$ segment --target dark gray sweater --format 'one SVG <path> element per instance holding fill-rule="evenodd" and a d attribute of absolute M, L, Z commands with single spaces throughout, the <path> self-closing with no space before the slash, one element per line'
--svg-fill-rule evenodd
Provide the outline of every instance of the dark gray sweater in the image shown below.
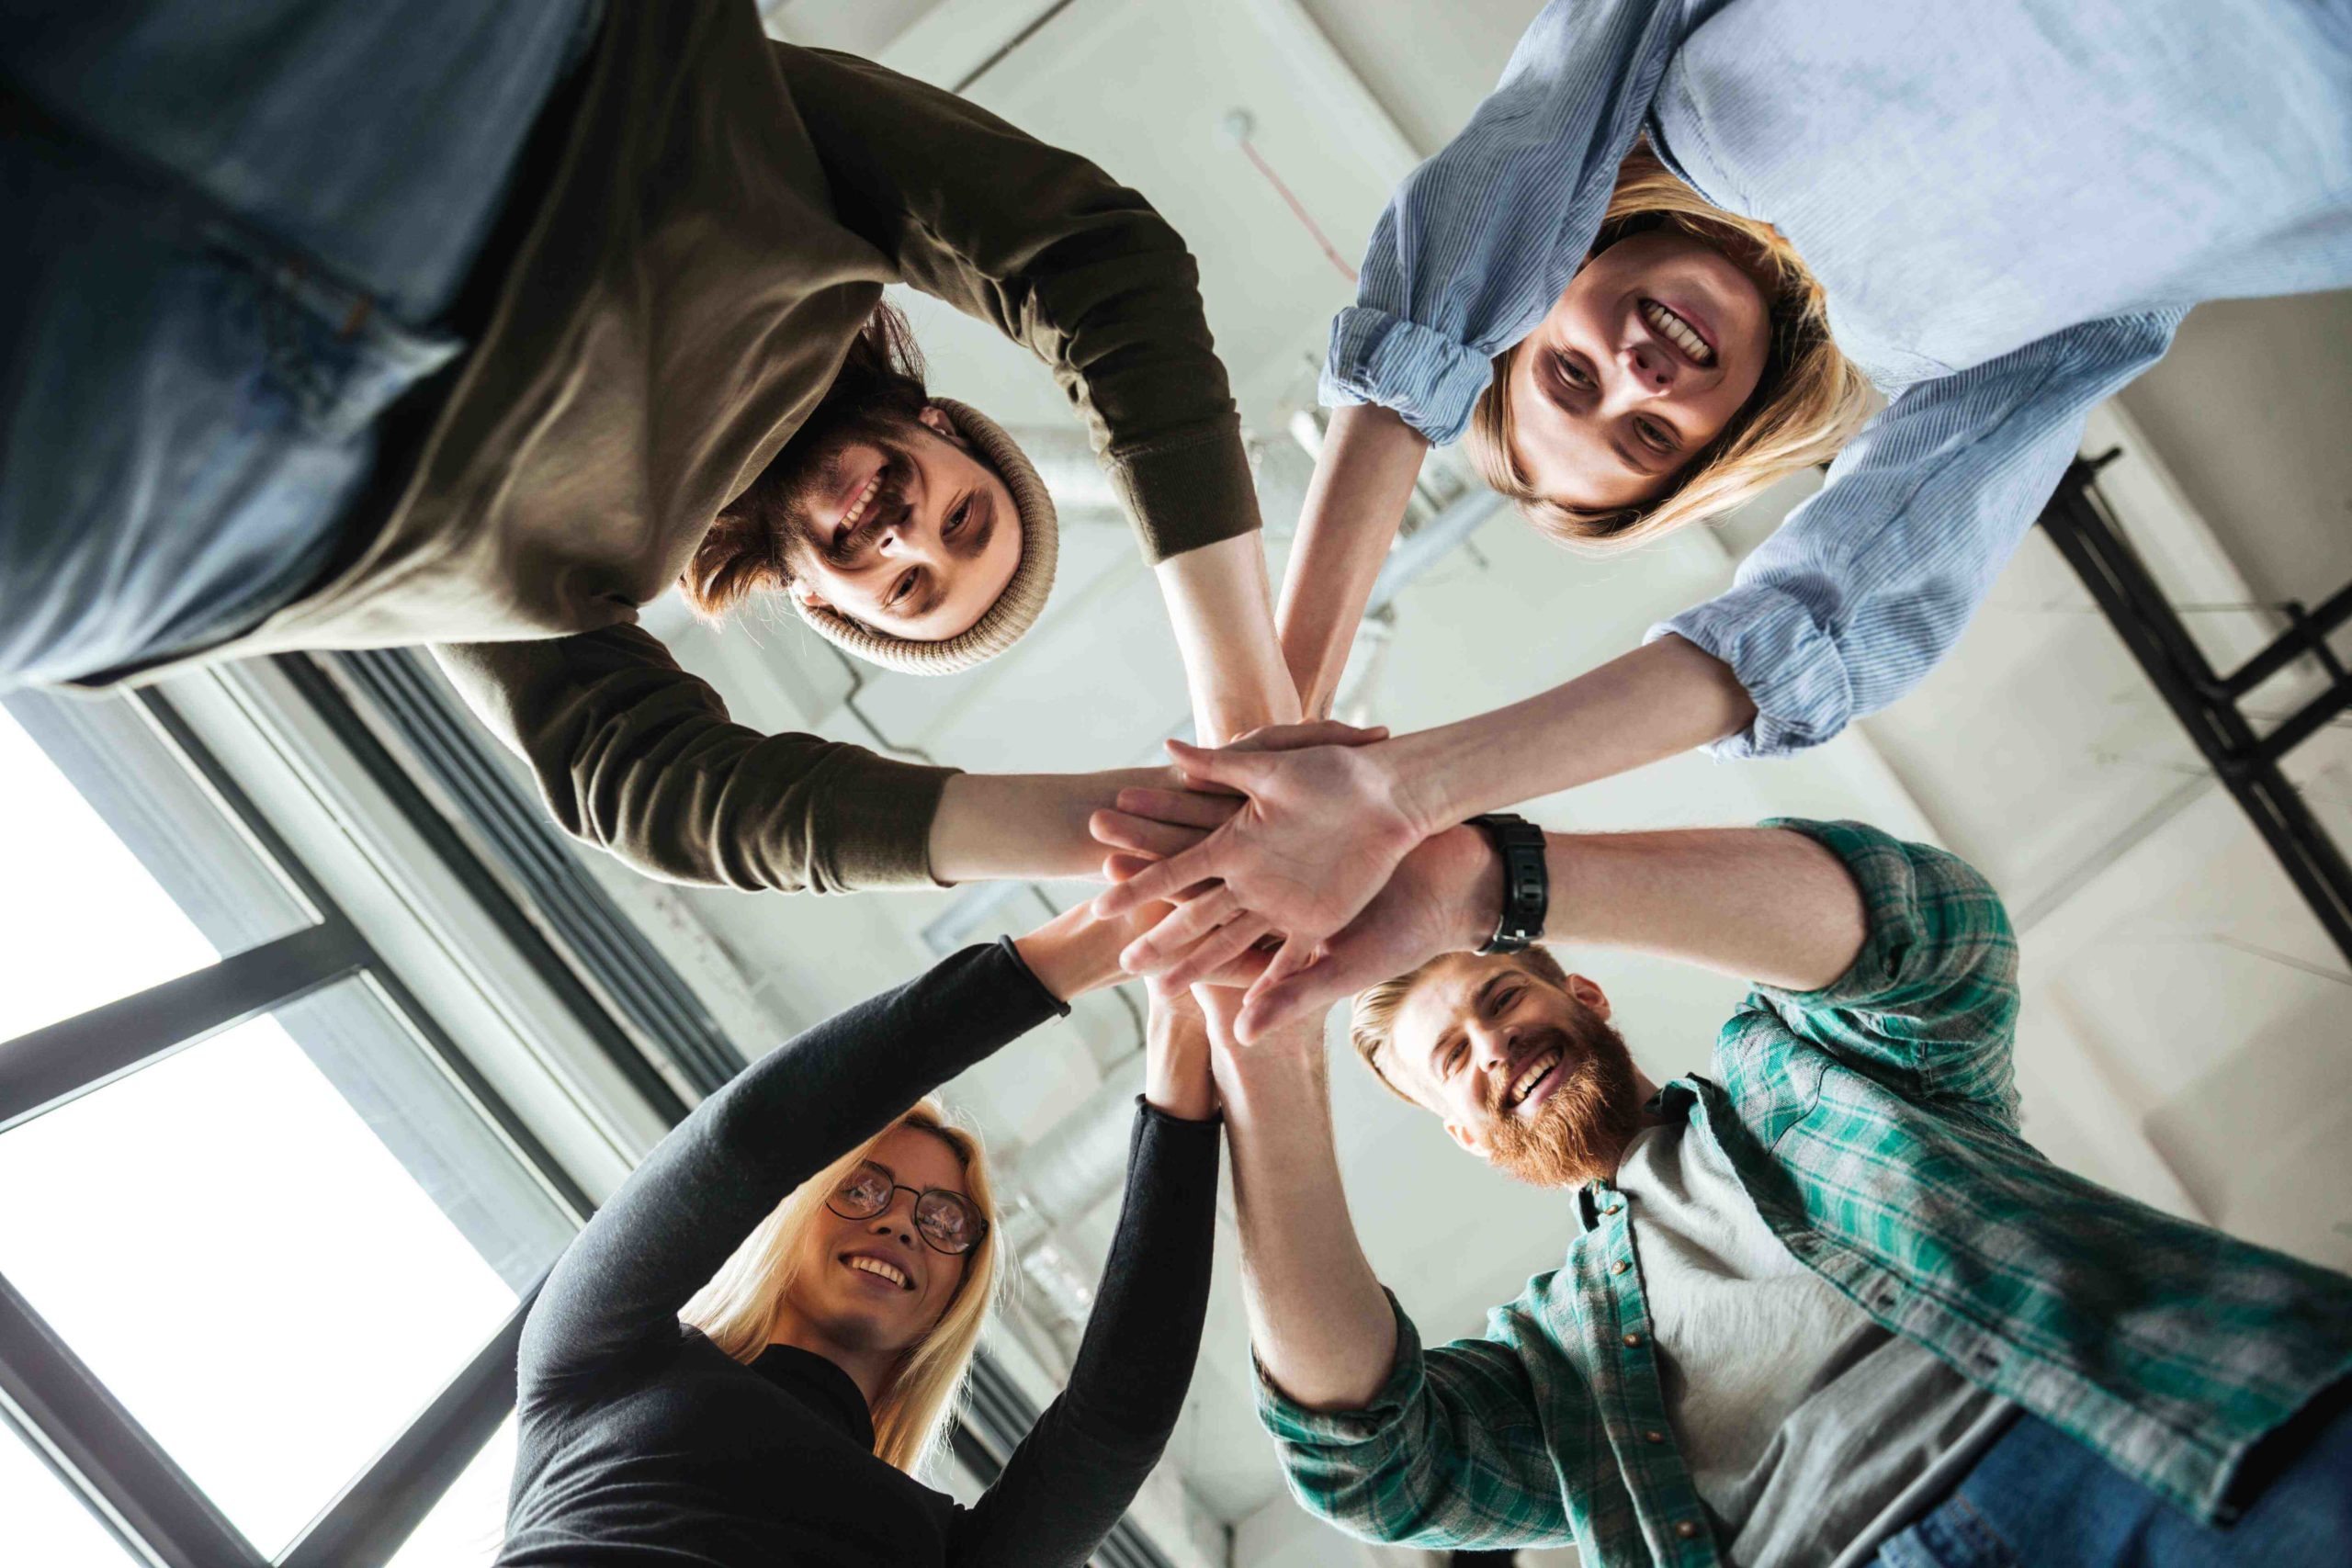
<path fill-rule="evenodd" d="M 519 1359 L 520 1445 L 502 1566 L 662 1565 L 665 1568 L 800 1568 L 804 1565 L 989 1564 L 1080 1568 L 1122 1514 L 1161 1452 L 1189 1382 L 1205 1308 L 1213 1240 L 1218 1128 L 1140 1108 L 1134 1131 L 1125 1209 L 1071 1379 L 982 1499 L 968 1509 L 873 1457 L 869 1416 L 853 1381 L 822 1357 L 778 1347 L 743 1366 L 676 1321 L 676 1312 L 792 1187 L 889 1122 L 921 1095 L 1065 1008 L 1035 979 L 1008 942 L 957 953 L 912 983 L 876 997 L 783 1045 L 704 1103 L 650 1155 L 559 1261 L 526 1324 Z"/>

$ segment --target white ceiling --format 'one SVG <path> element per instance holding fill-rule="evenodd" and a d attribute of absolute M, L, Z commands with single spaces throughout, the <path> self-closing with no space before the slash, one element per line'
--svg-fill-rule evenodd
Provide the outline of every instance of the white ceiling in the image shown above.
<path fill-rule="evenodd" d="M 1750 821 L 1768 815 L 1854 816 L 1951 845 L 1993 875 L 2024 928 L 2030 1015 L 2019 1054 L 2030 1132 L 2054 1156 L 2131 1193 L 2339 1267 L 2352 1266 L 2352 977 L 2057 556 L 2032 536 L 1957 653 L 1905 704 L 1799 760 L 1734 766 L 1694 755 L 1530 807 L 1549 826 L 1602 829 Z M 842 43 L 953 85 L 1043 15 L 1048 19 L 978 76 L 971 96 L 1036 133 L 1082 150 L 1160 205 L 1200 255 L 1209 313 L 1254 432 L 1277 446 L 1347 283 L 1218 128 L 1229 108 L 1248 109 L 1258 146 L 1346 256 L 1358 254 L 1393 175 L 1465 116 L 1538 0 L 1428 6 L 1317 0 L 793 0 L 767 7 L 772 28 L 804 41 Z M 2147 436 L 2116 412 L 2090 444 L 2122 440 L 2132 455 L 2107 476 L 2118 510 L 2183 604 L 2245 605 L 2262 594 L 2320 597 L 2352 576 L 2344 296 L 2192 318 L 2183 352 L 2127 397 Z M 1080 769 L 1143 761 L 1184 716 L 1184 690 L 1155 590 L 1123 527 L 1072 525 L 1051 610 L 1035 636 L 984 672 L 950 682 L 868 675 L 849 709 L 850 673 L 797 625 L 708 632 L 658 606 L 655 626 L 754 723 L 892 744 L 971 769 Z M 1631 646 L 1648 624 L 1723 587 L 1737 557 L 1812 481 L 1793 482 L 1734 524 L 1602 561 L 1563 553 L 1500 514 L 1402 594 L 1374 716 L 1401 730 L 1445 721 L 1556 683 Z M 1082 888 L 1014 894 L 974 917 L 970 892 L 839 899 L 752 897 L 658 887 L 597 862 L 597 869 L 750 1042 L 806 1023 L 930 962 L 923 927 L 956 910 L 975 940 L 1024 928 Z M 1430 1336 L 1463 1335 L 1558 1255 L 1567 1234 L 1557 1197 L 1511 1186 L 1458 1154 L 1433 1125 L 1343 1063 L 1334 1075 L 1342 1159 L 1368 1254 Z M 1227 1224 L 1206 1350 L 1170 1461 L 1209 1531 L 1231 1524 L 1237 1564 L 1368 1562 L 1331 1532 L 1298 1525 L 1255 1422 Z M 1074 1025 L 1002 1054 L 955 1089 L 1009 1155 L 1050 1136 L 1135 1043 L 1133 999 L 1090 998 Z M 1634 957 L 1593 957 L 1642 1064 L 1656 1077 L 1699 1066 L 1739 986 Z M 1045 373 L 987 332 L 922 301 L 916 321 L 940 387 L 1023 425 L 1069 419 Z M 2352 738 L 2333 730 L 2297 764 L 2315 804 L 2352 844 Z M 2245 609 L 2195 617 L 2222 660 L 2264 638 L 2276 618 Z M 1114 1215 L 1108 1202 L 1052 1238 L 1083 1271 L 1099 1268 Z M 2301 400 L 2274 411 L 2263 367 L 2286 353 L 2301 367 Z M 1279 572 L 1288 519 L 1270 500 L 1270 553 Z M 1539 628 L 1497 649 L 1495 626 Z"/>

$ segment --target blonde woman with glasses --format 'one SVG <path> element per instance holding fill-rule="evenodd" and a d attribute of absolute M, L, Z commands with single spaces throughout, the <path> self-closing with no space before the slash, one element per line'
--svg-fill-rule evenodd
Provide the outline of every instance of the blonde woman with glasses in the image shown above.
<path fill-rule="evenodd" d="M 1218 1155 L 1205 1027 L 1188 994 L 1153 992 L 1146 1082 L 1133 1133 L 1125 1206 L 1071 1379 L 980 1499 L 968 1508 L 917 1480 L 959 1390 L 1001 1272 L 1001 1244 L 984 1152 L 926 1096 L 937 1086 L 1115 978 L 1124 930 L 1091 921 L 1081 908 L 1019 940 L 969 949 L 784 1044 L 695 1109 L 604 1207 L 556 1266 L 526 1322 L 519 1363 L 520 1447 L 502 1564 L 763 1568 L 789 1564 L 1081 1567 L 1124 1512 L 1166 1443 L 1190 1379 L 1208 1292 Z"/>
<path fill-rule="evenodd" d="M 1951 649 L 2076 452 L 2087 411 L 2156 361 L 2197 301 L 2352 287 L 2352 6 L 2273 0 L 1553 0 L 1521 39 L 1500 83 L 1453 141 L 1404 181 L 1374 230 L 1356 303 L 1335 321 L 1322 392 L 1337 408 L 1287 572 L 1277 619 L 1286 661 L 1309 716 L 1328 709 L 1361 614 L 1428 446 L 1464 439 L 1481 472 L 1545 532 L 1592 549 L 1622 547 L 1722 513 L 1791 471 L 1833 458 L 1826 483 L 1745 561 L 1729 591 L 1651 629 L 1644 645 L 1558 688 L 1464 722 L 1361 749 L 1306 748 L 1238 758 L 1211 776 L 1252 802 L 1201 852 L 1104 896 L 1102 911 L 1221 878 L 1225 897 L 1194 900 L 1134 956 L 1159 968 L 1216 930 L 1209 964 L 1277 930 L 1293 939 L 1267 985 L 1278 984 L 1370 900 L 1417 844 L 1476 813 L 1606 777 L 1701 745 L 1730 759 L 1789 755 L 1905 695 Z M 1212 802 L 1144 789 L 1104 823 L 1115 847 L 1169 853 L 1226 814 Z M 1497 630 L 1498 664 L 1541 627 Z M 1867 382 L 1890 400 L 1865 420 Z"/>

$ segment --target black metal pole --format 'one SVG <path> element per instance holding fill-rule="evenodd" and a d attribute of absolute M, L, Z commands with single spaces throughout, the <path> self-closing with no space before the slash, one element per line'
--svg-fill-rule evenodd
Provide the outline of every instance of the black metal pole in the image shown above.
<path fill-rule="evenodd" d="M 2041 514 L 2041 525 L 2218 776 L 2247 815 L 2338 950 L 2352 963 L 2352 866 L 2278 766 L 2285 753 L 2346 705 L 2348 694 L 2342 681 L 2269 737 L 2257 736 L 2236 703 L 2245 671 L 2258 669 L 2265 679 L 2313 648 L 2330 616 L 2342 616 L 2352 599 L 2341 592 L 2230 680 L 2217 675 L 2144 566 L 2105 513 L 2093 480 L 2101 461 L 2077 459 Z M 2280 651 L 2291 639 L 2303 645 Z"/>

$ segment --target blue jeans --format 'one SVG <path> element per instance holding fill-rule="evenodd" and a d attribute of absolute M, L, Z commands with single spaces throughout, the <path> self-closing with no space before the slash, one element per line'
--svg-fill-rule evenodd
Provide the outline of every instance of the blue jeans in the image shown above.
<path fill-rule="evenodd" d="M 1984 1456 L 1946 1502 L 1883 1543 L 1869 1568 L 2337 1568 L 2352 1560 L 2352 1413 L 2338 1415 L 2263 1489 L 2233 1524 L 2219 1528 L 2200 1523 L 2042 1420 L 2024 1416 Z"/>
<path fill-rule="evenodd" d="M 440 324 L 497 220 L 538 111 L 592 40 L 601 0 L 18 0 L 0 28 L 0 200 L 20 239 L 0 249 L 0 687 L 111 671 L 228 640 L 299 595 L 337 554 L 339 520 L 371 476 L 382 412 L 461 354 L 465 344 Z"/>

